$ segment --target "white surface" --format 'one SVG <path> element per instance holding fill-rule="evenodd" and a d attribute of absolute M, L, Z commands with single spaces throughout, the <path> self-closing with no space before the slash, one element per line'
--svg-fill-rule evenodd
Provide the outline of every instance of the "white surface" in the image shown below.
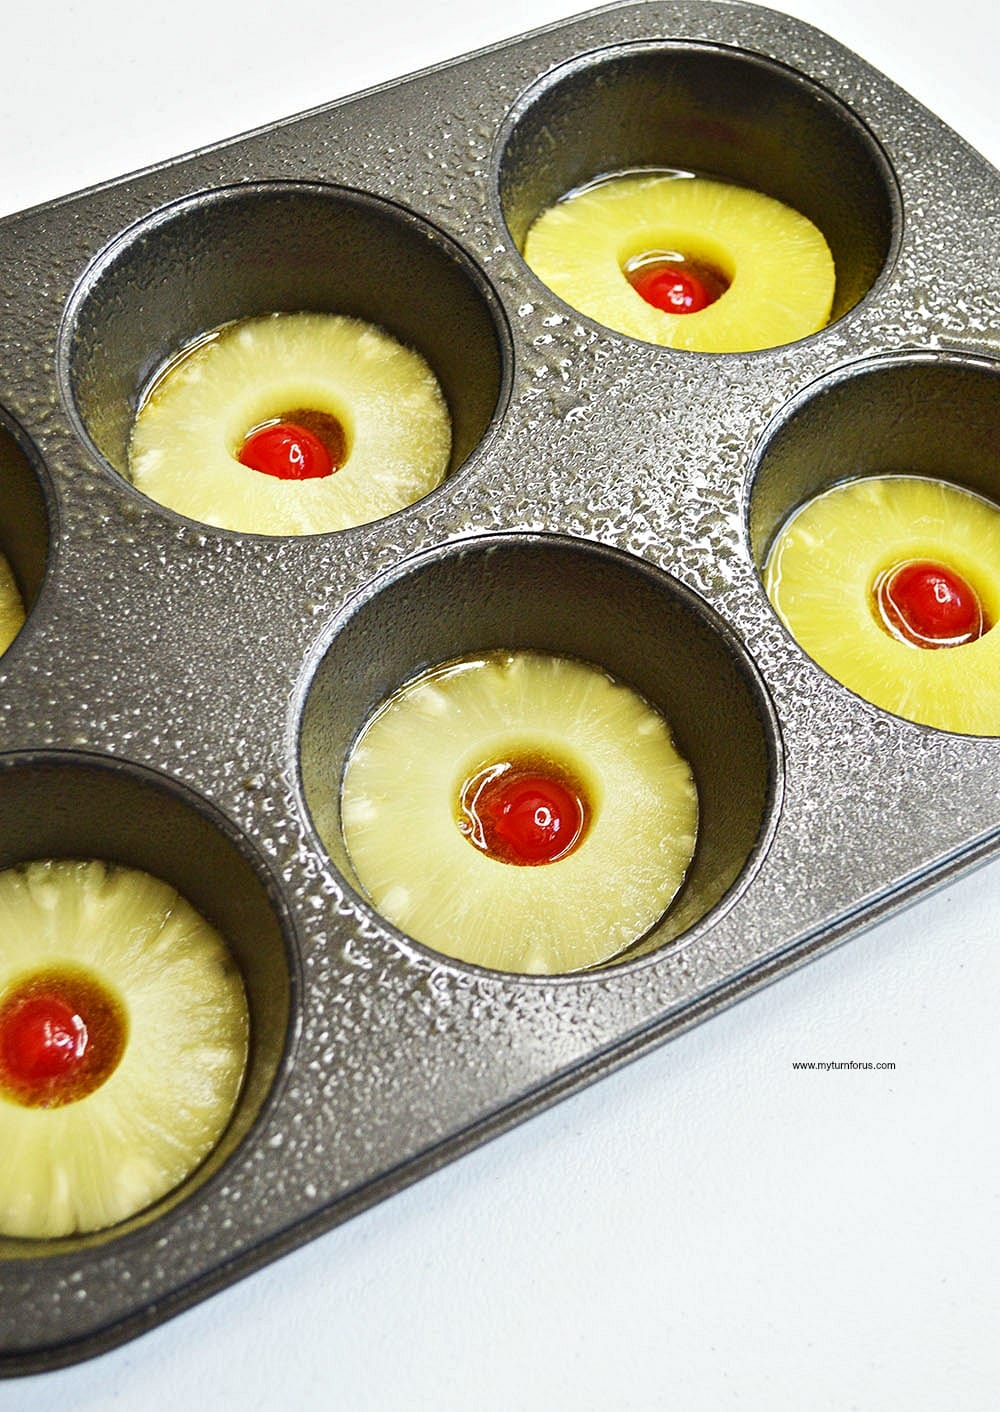
<path fill-rule="evenodd" d="M 80 1367 L 0 1386 L 0 1408 L 30 1411 L 335 1408 L 419 1412 L 662 1412 L 743 1412 L 995 1412 L 1000 1397 L 997 1074 L 1000 866 L 995 864 L 406 1192 L 122 1349 Z M 5 75 L 0 91 L 0 208 L 16 210 L 572 13 L 570 0 L 515 0 L 482 13 L 449 0 L 250 4 L 205 0 L 142 8 L 112 0 L 66 4 L 43 0 L 5 15 Z M 906 0 L 804 0 L 783 6 L 858 51 L 1000 163 L 996 97 L 997 7 L 983 0 L 918 11 Z M 791 1069 L 794 1059 L 894 1060 L 894 1072 L 802 1073 Z"/>

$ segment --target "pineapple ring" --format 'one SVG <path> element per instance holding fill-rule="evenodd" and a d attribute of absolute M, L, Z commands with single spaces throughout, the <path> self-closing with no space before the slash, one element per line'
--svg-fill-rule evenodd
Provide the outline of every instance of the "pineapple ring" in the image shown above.
<path fill-rule="evenodd" d="M 25 609 L 19 590 L 9 563 L 5 556 L 0 552 L 0 656 L 6 651 L 25 621 Z"/>
<path fill-rule="evenodd" d="M 563 301 L 606 326 L 646 342 L 698 352 L 738 352 L 777 346 L 799 339 L 824 327 L 830 316 L 836 280 L 833 259 L 823 235 L 805 216 L 760 192 L 705 178 L 658 173 L 610 177 L 570 194 L 542 213 L 528 231 L 523 251 L 527 264 Z M 672 252 L 721 270 L 730 286 L 718 299 L 696 312 L 672 314 L 650 305 L 631 285 L 623 269 L 644 252 Z"/>
<path fill-rule="evenodd" d="M 298 535 L 335 531 L 381 518 L 424 496 L 445 478 L 451 450 L 451 421 L 441 388 L 423 357 L 375 326 L 348 316 L 310 313 L 280 313 L 237 321 L 198 341 L 158 377 L 137 413 L 129 449 L 129 473 L 134 485 L 151 498 L 197 521 L 231 530 L 276 535 Z M 237 456 L 250 430 L 300 407 L 331 415 L 343 424 L 349 448 L 345 463 L 332 475 L 303 480 L 282 480 L 243 465 Z"/>
<path fill-rule="evenodd" d="M 881 573 L 909 560 L 940 562 L 957 572 L 976 590 L 989 624 L 1000 623 L 1000 508 L 965 489 L 929 478 L 896 475 L 865 478 L 842 483 L 809 501 L 787 521 L 775 541 L 765 565 L 765 588 L 778 614 L 803 649 L 834 678 L 870 702 L 914 722 L 963 734 L 1000 736 L 1000 633 L 995 627 L 968 644 L 927 650 L 897 639 L 880 626 L 872 607 L 873 586 Z"/>
<path fill-rule="evenodd" d="M 93 861 L 45 860 L 0 872 L 0 1000 L 34 973 L 62 971 L 86 974 L 121 1005 L 128 1028 L 121 1060 L 102 1084 L 81 1098 L 53 1107 L 23 1105 L 0 1085 L 0 1233 L 17 1237 L 48 1238 L 103 1229 L 130 1217 L 176 1187 L 210 1154 L 227 1126 L 241 1087 L 248 1053 L 248 1012 L 241 977 L 220 936 L 171 886 L 142 872 Z"/>
<path fill-rule="evenodd" d="M 366 725 L 347 764 L 342 795 L 343 835 L 357 875 L 378 911 L 407 933 L 437 951 L 495 970 L 549 974 L 581 970 L 612 958 L 649 930 L 663 914 L 680 887 L 694 851 L 698 806 L 691 770 L 676 750 L 664 718 L 633 690 L 586 663 L 531 651 L 459 660 L 418 677 L 389 699 Z M 459 830 L 456 811 L 463 784 L 485 764 L 520 756 L 542 757 L 560 765 L 585 787 L 591 815 L 586 834 L 570 854 L 542 866 L 516 866 L 479 851 Z"/>

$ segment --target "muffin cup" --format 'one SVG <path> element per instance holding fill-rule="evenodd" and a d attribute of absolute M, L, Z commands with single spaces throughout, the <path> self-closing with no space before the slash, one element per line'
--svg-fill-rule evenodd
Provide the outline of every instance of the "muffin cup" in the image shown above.
<path fill-rule="evenodd" d="M 50 1240 L 0 1238 L 0 1256 L 18 1258 L 59 1255 L 100 1245 L 140 1229 L 198 1191 L 219 1172 L 257 1122 L 290 1058 L 297 989 L 287 914 L 275 884 L 247 844 L 202 801 L 178 785 L 125 762 L 80 753 L 42 752 L 0 756 L 0 817 L 4 822 L 0 847 L 0 870 L 41 859 L 97 860 L 141 870 L 172 885 L 220 933 L 242 974 L 250 1015 L 250 1046 L 246 1073 L 235 1109 L 217 1146 L 192 1174 L 153 1206 L 112 1227 L 89 1234 Z"/>
<path fill-rule="evenodd" d="M 8 560 L 22 597 L 26 613 L 30 613 L 42 587 L 49 558 L 50 532 L 47 492 L 43 487 L 43 472 L 36 452 L 29 444 L 23 432 L 0 409 L 0 551 Z"/>
<path fill-rule="evenodd" d="M 274 312 L 307 311 L 352 316 L 378 325 L 424 356 L 442 387 L 452 420 L 451 473 L 472 455 L 500 411 L 510 379 L 504 316 L 488 282 L 460 247 L 410 211 L 364 193 L 331 186 L 273 182 L 204 191 L 157 211 L 113 241 L 84 274 L 67 308 L 60 348 L 63 386 L 79 428 L 95 452 L 127 478 L 130 429 L 141 398 L 155 376 L 186 346 L 228 322 Z"/>
<path fill-rule="evenodd" d="M 758 860 L 780 797 L 780 746 L 772 713 L 750 658 L 713 612 L 680 584 L 633 558 L 590 544 L 552 536 L 507 535 L 459 542 L 428 553 L 372 586 L 349 607 L 319 659 L 305 695 L 300 738 L 301 788 L 320 840 L 341 873 L 362 893 L 346 851 L 340 817 L 340 784 L 358 730 L 382 701 L 421 671 L 461 657 L 499 649 L 534 650 L 588 661 L 629 685 L 662 713 L 694 775 L 700 803 L 696 850 L 681 891 L 663 918 L 625 954 L 628 959 L 649 953 L 677 939 L 717 909 Z"/>
<path fill-rule="evenodd" d="M 874 136 L 838 98 L 802 73 L 760 54 L 727 46 L 678 42 L 620 45 L 583 54 L 549 72 L 521 97 L 509 115 L 499 143 L 497 175 L 500 210 L 519 249 L 534 218 L 568 192 L 609 173 L 647 169 L 691 172 L 759 190 L 806 216 L 825 235 L 834 259 L 837 281 L 831 320 L 839 319 L 865 297 L 891 262 L 900 237 L 900 199 L 891 168 Z"/>

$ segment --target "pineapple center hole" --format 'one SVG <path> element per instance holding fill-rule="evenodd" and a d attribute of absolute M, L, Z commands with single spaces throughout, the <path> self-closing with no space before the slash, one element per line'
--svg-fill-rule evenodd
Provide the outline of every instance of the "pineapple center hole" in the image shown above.
<path fill-rule="evenodd" d="M 719 266 L 707 260 L 675 250 L 656 250 L 643 251 L 622 263 L 622 272 L 635 291 L 651 306 L 671 314 L 685 314 L 696 313 L 716 302 L 730 288 L 731 280 Z"/>
<path fill-rule="evenodd" d="M 10 987 L 0 1003 L 0 1092 L 23 1107 L 57 1107 L 82 1099 L 102 1085 L 116 1069 L 124 1051 L 128 1026 L 122 1005 L 101 982 L 81 970 L 67 967 L 33 972 Z"/>
<path fill-rule="evenodd" d="M 929 560 L 907 560 L 891 566 L 876 576 L 871 589 L 872 608 L 877 622 L 890 635 L 911 645 L 926 649 L 936 649 L 965 645 L 983 636 L 992 627 L 973 584 L 950 566 Z"/>
<path fill-rule="evenodd" d="M 348 458 L 347 436 L 343 423 L 332 413 L 305 408 L 297 408 L 257 424 L 248 431 L 237 454 L 238 461 L 250 468 L 283 480 L 301 480 L 327 477 L 341 468 Z"/>
<path fill-rule="evenodd" d="M 545 757 L 526 754 L 485 763 L 463 781 L 456 802 L 456 825 L 471 844 L 496 861 L 519 866 L 536 866 L 555 862 L 573 853 L 585 837 L 594 809 L 583 785 L 571 771 Z"/>

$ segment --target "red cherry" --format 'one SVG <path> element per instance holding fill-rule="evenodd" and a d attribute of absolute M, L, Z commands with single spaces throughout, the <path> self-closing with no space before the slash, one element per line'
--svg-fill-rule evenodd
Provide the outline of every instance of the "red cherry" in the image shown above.
<path fill-rule="evenodd" d="M 39 994 L 25 998 L 4 1014 L 0 1026 L 0 1053 L 4 1070 L 17 1085 L 32 1085 L 71 1073 L 82 1061 L 88 1045 L 87 1024 L 73 1006 L 57 995 Z"/>
<path fill-rule="evenodd" d="M 928 561 L 907 561 L 882 574 L 875 584 L 875 601 L 884 625 L 889 632 L 916 646 L 933 649 L 963 645 L 981 637 L 989 628 L 979 598 L 973 587 L 959 574 L 945 565 Z"/>
<path fill-rule="evenodd" d="M 501 764 L 482 771 L 466 784 L 462 797 L 462 807 L 466 818 L 464 830 L 473 842 L 491 856 L 506 863 L 521 865 L 547 864 L 566 856 L 582 838 L 588 816 L 585 800 L 569 780 L 556 774 Z"/>
<path fill-rule="evenodd" d="M 284 480 L 301 480 L 329 476 L 335 468 L 332 456 L 323 441 L 306 428 L 293 422 L 283 421 L 261 428 L 246 439 L 238 454 L 239 461 L 250 468 Z"/>
<path fill-rule="evenodd" d="M 704 283 L 692 272 L 680 266 L 666 263 L 644 266 L 629 278 L 634 288 L 647 303 L 665 312 L 679 314 L 698 312 L 714 301 Z"/>
<path fill-rule="evenodd" d="M 98 980 L 71 969 L 56 968 L 27 976 L 6 994 L 0 1006 L 0 1090 L 11 1100 L 27 1107 L 54 1107 L 79 1100 L 101 1085 L 118 1065 L 125 1048 L 128 1021 L 120 1004 Z"/>
<path fill-rule="evenodd" d="M 651 252 L 635 257 L 623 266 L 623 272 L 640 297 L 652 306 L 670 314 L 685 314 L 698 312 L 717 301 L 729 287 L 730 281 L 721 270 L 704 261 L 685 258 L 681 253 Z"/>

